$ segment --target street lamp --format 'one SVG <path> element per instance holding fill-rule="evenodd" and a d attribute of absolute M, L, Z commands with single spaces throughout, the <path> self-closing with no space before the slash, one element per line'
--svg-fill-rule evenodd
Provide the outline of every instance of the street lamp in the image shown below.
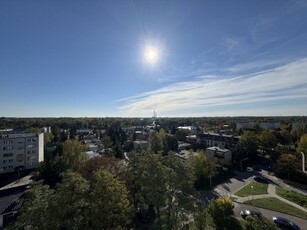
<path fill-rule="evenodd" d="M 251 186 L 252 190 L 252 199 L 253 211 L 255 211 L 254 198 L 254 194 L 253 190 L 254 192 L 254 188 L 255 187 Z"/>
<path fill-rule="evenodd" d="M 305 168 L 305 156 L 303 152 L 301 152 L 302 156 L 302 169 L 303 173 L 306 173 Z"/>

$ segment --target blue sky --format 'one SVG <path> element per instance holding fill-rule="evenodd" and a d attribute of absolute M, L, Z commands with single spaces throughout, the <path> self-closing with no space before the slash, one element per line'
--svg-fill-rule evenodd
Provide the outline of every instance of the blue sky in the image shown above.
<path fill-rule="evenodd" d="M 84 1 L 0 0 L 0 116 L 21 117 L 59 117 L 63 116 L 82 117 L 104 117 L 108 116 L 143 117 L 152 116 L 154 108 L 160 116 L 176 117 L 189 116 L 234 116 L 307 115 L 307 1 L 299 0 L 241 1 L 237 0 L 229 1 L 166 0 Z M 151 64 L 145 61 L 144 51 L 149 45 L 158 51 L 158 62 Z"/>

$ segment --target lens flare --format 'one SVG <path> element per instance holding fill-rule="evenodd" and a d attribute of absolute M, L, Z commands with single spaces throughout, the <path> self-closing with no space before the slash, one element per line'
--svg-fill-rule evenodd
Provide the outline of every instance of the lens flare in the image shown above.
<path fill-rule="evenodd" d="M 145 50 L 144 54 L 145 58 L 145 59 L 148 63 L 153 64 L 157 62 L 158 60 L 158 54 L 157 49 L 156 49 L 152 47 L 147 47 Z"/>

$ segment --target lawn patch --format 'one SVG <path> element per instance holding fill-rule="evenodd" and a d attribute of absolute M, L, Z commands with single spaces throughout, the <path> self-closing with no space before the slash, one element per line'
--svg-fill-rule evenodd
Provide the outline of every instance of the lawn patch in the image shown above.
<path fill-rule="evenodd" d="M 244 202 L 246 204 L 253 205 L 258 207 L 265 208 L 276 211 L 299 217 L 307 219 L 307 212 L 305 212 L 290 205 L 276 198 L 263 198 L 259 199 L 251 200 Z"/>
<path fill-rule="evenodd" d="M 307 208 L 307 196 L 297 192 L 288 190 L 278 187 L 276 187 L 276 194 L 283 198 L 293 202 L 306 208 Z"/>
<path fill-rule="evenodd" d="M 268 189 L 268 185 L 263 183 L 256 182 L 252 182 L 245 186 L 235 193 L 235 195 L 242 197 L 250 196 L 253 195 L 257 195 L 268 194 L 267 189 Z M 251 187 L 252 185 L 253 187 L 253 188 Z"/>

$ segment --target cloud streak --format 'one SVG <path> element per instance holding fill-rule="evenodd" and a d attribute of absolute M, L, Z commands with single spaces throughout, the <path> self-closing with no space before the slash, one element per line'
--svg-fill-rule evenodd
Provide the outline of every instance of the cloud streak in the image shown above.
<path fill-rule="evenodd" d="M 236 115 L 241 109 L 245 116 L 250 110 L 251 115 L 255 115 L 255 108 L 249 108 L 254 104 L 258 104 L 259 108 L 258 113 L 264 108 L 261 104 L 275 103 L 276 109 L 274 112 L 274 106 L 269 109 L 274 116 L 279 111 L 287 112 L 284 107 L 287 106 L 295 107 L 292 103 L 307 99 L 307 57 L 282 66 L 271 69 L 267 71 L 243 76 L 236 76 L 226 79 L 216 80 L 209 82 L 202 78 L 192 81 L 171 84 L 167 86 L 154 91 L 148 92 L 129 98 L 121 100 L 124 104 L 118 109 L 128 116 L 147 116 L 151 115 L 154 108 L 158 111 L 161 116 L 197 116 L 207 116 L 207 114 L 217 115 L 221 114 Z M 301 102 L 299 113 L 303 113 L 307 114 L 307 102 Z"/>

